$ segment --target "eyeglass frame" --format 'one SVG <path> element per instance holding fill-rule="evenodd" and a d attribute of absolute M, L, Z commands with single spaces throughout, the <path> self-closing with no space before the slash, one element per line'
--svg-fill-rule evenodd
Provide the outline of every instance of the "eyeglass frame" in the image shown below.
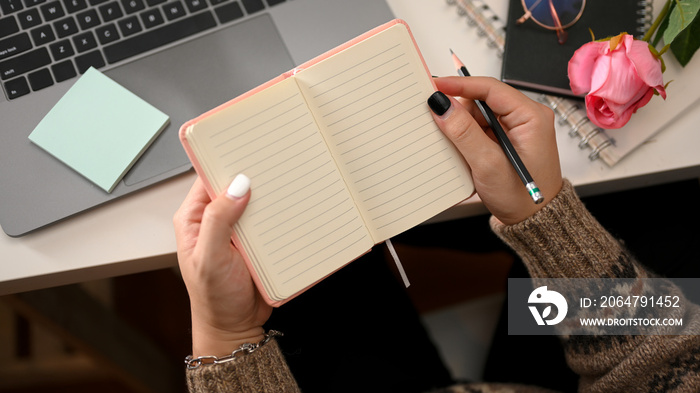
<path fill-rule="evenodd" d="M 560 44 L 564 44 L 568 37 L 568 33 L 564 30 L 570 27 L 578 21 L 583 13 L 586 5 L 586 0 L 581 0 L 582 4 L 578 13 L 574 20 L 564 25 L 561 24 L 559 17 L 554 7 L 552 0 L 546 0 L 549 2 L 551 14 L 556 26 L 549 26 L 532 17 L 532 10 L 540 4 L 542 0 L 537 0 L 529 9 L 525 3 L 525 0 L 521 0 L 521 4 L 525 12 L 516 22 L 517 24 L 521 24 L 530 19 L 540 26 L 549 30 L 554 30 L 556 33 Z"/>

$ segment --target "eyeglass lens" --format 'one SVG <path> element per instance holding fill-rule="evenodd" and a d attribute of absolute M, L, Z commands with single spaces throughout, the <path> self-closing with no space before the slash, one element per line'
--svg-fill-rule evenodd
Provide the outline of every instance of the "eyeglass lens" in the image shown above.
<path fill-rule="evenodd" d="M 557 24 L 553 18 L 553 13 L 550 7 L 553 5 L 562 27 L 567 28 L 577 20 L 582 10 L 584 4 L 583 0 L 522 0 L 525 8 L 531 12 L 531 17 L 541 24 L 553 28 L 557 28 Z"/>

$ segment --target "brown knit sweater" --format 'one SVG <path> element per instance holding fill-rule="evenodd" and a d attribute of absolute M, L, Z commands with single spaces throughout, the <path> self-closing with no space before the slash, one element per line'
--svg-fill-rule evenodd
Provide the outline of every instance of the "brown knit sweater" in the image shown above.
<path fill-rule="evenodd" d="M 676 327 L 666 336 L 574 336 L 562 337 L 569 367 L 580 375 L 579 392 L 700 392 L 700 335 L 688 335 L 700 333 L 700 307 L 685 302 L 677 317 L 683 317 L 683 326 Z M 593 218 L 576 195 L 570 183 L 566 181 L 558 196 L 534 216 L 516 225 L 506 226 L 492 218 L 491 224 L 492 230 L 521 257 L 532 277 L 554 278 L 559 277 L 600 277 L 623 278 L 647 277 L 648 273 L 634 261 L 624 248 Z M 190 392 L 297 392 L 299 389 L 285 362 L 277 344 L 273 341 L 253 353 L 234 362 L 187 371 L 187 381 Z M 444 392 L 479 392 L 483 393 L 510 392 L 544 393 L 548 390 L 525 386 L 480 383 L 449 387 Z M 676 287 L 666 294 L 682 295 Z"/>

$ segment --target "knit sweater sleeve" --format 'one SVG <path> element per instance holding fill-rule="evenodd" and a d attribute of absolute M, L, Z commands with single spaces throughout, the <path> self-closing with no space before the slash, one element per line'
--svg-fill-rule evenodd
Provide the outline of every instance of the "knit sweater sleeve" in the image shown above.
<path fill-rule="evenodd" d="M 700 311 L 700 307 L 687 301 L 679 288 L 672 284 L 665 289 L 666 294 L 679 296 L 683 307 L 659 311 L 673 313 L 673 318 L 682 318 L 683 324 L 667 330 L 669 335 L 643 335 L 631 336 L 597 335 L 574 335 L 562 337 L 568 365 L 581 376 L 579 391 L 584 392 L 700 392 Z M 651 276 L 611 234 L 607 232 L 587 210 L 576 194 L 570 182 L 566 181 L 558 196 L 535 215 L 520 223 L 508 226 L 492 217 L 491 224 L 492 230 L 519 255 L 533 278 L 643 278 Z"/>
<path fill-rule="evenodd" d="M 277 343 L 274 339 L 250 354 L 243 356 L 232 362 L 214 365 L 203 365 L 195 369 L 187 369 L 186 377 L 189 393 L 223 393 L 246 392 L 267 392 L 296 393 L 300 391 Z"/>
<path fill-rule="evenodd" d="M 700 307 L 684 301 L 682 309 L 676 311 L 683 320 L 683 325 L 667 336 L 574 336 L 562 337 L 569 367 L 580 375 L 580 392 L 700 392 Z M 506 226 L 492 218 L 491 225 L 494 232 L 518 253 L 527 267 L 532 277 L 554 278 L 561 277 L 595 277 L 630 278 L 645 277 L 649 275 L 629 254 L 590 214 L 576 195 L 570 183 L 566 181 L 557 197 L 531 218 L 512 226 Z M 275 340 L 255 352 L 229 363 L 187 370 L 187 383 L 190 393 L 211 392 L 300 392 L 297 385 Z M 535 387 L 489 384 L 468 384 L 446 388 L 444 392 L 545 392 Z M 679 288 L 668 288 L 669 294 L 682 295 Z"/>

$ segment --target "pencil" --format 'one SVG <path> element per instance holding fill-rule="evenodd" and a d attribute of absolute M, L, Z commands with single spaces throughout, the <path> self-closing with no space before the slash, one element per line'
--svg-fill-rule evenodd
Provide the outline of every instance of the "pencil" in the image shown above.
<path fill-rule="evenodd" d="M 495 115 L 489 106 L 483 100 L 475 100 L 476 104 L 494 133 L 500 145 L 529 193 L 535 204 L 543 202 L 544 198 L 510 141 Z M 471 76 L 465 66 L 457 57 L 454 52 L 450 49 L 453 60 L 460 76 Z"/>

